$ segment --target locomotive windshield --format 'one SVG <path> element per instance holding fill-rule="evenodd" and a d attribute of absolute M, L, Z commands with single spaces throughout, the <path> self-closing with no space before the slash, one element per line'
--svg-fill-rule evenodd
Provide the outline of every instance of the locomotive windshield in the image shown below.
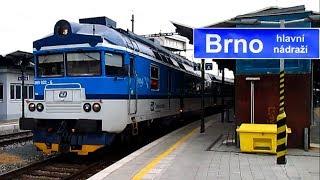
<path fill-rule="evenodd" d="M 98 52 L 91 52 L 87 53 L 67 53 L 67 74 L 70 76 L 90 76 L 99 75 L 101 74 L 100 61 L 100 53 Z"/>
<path fill-rule="evenodd" d="M 44 55 L 38 56 L 38 76 L 47 77 L 63 76 L 64 74 L 64 61 L 63 54 L 52 54 L 50 55 Z"/>
<path fill-rule="evenodd" d="M 90 76 L 101 75 L 100 58 L 100 52 L 82 52 L 80 53 L 53 54 L 47 55 L 42 55 L 38 56 L 38 66 L 37 71 L 39 77 L 55 77 L 64 76 L 66 68 L 68 76 Z M 67 68 L 64 67 L 64 61 L 66 58 L 66 66 Z"/>

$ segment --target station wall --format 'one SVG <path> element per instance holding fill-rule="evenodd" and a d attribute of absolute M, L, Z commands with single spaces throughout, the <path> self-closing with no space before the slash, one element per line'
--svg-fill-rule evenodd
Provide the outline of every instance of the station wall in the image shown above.
<path fill-rule="evenodd" d="M 21 76 L 20 71 L 18 70 L 0 69 L 0 83 L 3 84 L 3 99 L 0 103 L 0 120 L 8 120 L 17 119 L 21 117 L 21 98 L 12 98 L 10 96 L 11 85 L 17 86 L 21 86 L 21 80 L 18 79 L 19 76 Z M 33 86 L 34 82 L 33 71 L 27 71 L 26 76 L 30 77 L 25 81 L 25 85 L 29 87 L 30 86 L 34 87 Z M 22 88 L 21 90 L 21 96 L 22 98 Z M 16 90 L 14 92 L 16 95 Z M 35 96 L 33 95 L 32 99 Z"/>
<path fill-rule="evenodd" d="M 254 60 L 236 60 L 235 93 L 236 102 L 235 103 L 235 112 L 237 125 L 244 123 L 250 123 L 250 96 L 251 90 L 250 81 L 246 81 L 246 77 L 260 77 L 260 80 L 255 82 L 255 104 L 254 108 L 255 114 L 255 123 L 268 124 L 275 124 L 279 109 L 279 73 L 280 61 L 276 59 L 262 60 L 264 59 Z M 288 147 L 294 147 L 303 148 L 304 142 L 304 128 L 309 128 L 311 123 L 311 92 L 312 87 L 311 68 L 311 60 L 305 60 L 292 59 L 288 60 L 285 60 L 285 110 L 287 117 L 287 126 L 292 129 L 292 133 L 288 137 Z M 312 12 L 307 12 L 291 13 L 286 13 L 279 15 L 269 15 L 253 17 L 261 21 L 274 21 L 285 20 L 287 21 L 307 18 Z M 280 24 L 259 24 L 255 25 L 238 25 L 237 27 L 245 28 L 260 27 L 275 27 L 279 28 Z M 307 28 L 311 27 L 311 22 L 300 22 L 286 25 L 286 27 L 292 27 Z"/>
<path fill-rule="evenodd" d="M 303 134 L 304 128 L 310 128 L 311 108 L 310 104 L 311 100 L 311 95 L 310 91 L 311 87 L 310 74 L 287 74 L 285 77 L 285 110 L 287 117 L 287 125 L 292 131 L 288 138 L 288 147 L 303 147 Z M 278 113 L 279 105 L 279 75 L 255 75 L 255 77 L 260 77 L 260 80 L 255 82 L 255 123 L 264 124 L 275 124 Z M 245 79 L 247 75 L 236 76 L 236 82 L 235 80 L 236 90 L 235 95 L 237 100 L 235 104 L 237 125 L 244 123 L 250 123 L 250 82 Z"/>

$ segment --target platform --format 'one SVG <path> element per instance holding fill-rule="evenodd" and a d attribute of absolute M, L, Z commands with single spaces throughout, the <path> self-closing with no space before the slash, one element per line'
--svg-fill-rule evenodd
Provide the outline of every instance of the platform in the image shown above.
<path fill-rule="evenodd" d="M 0 135 L 3 134 L 7 134 L 15 132 L 18 132 L 19 130 L 19 124 L 18 120 L 1 120 L 0 123 Z"/>
<path fill-rule="evenodd" d="M 314 149 L 308 152 L 297 149 L 289 149 L 286 165 L 276 165 L 276 155 L 260 154 L 250 154 L 240 153 L 234 142 L 234 125 L 231 123 L 220 123 L 220 115 L 214 115 L 206 118 L 206 131 L 203 135 L 199 133 L 199 128 L 200 122 L 197 121 L 173 132 L 145 146 L 91 177 L 90 180 L 105 179 L 122 179 L 154 179 L 158 180 L 175 179 L 269 179 L 319 179 L 319 168 L 320 154 L 319 149 Z"/>

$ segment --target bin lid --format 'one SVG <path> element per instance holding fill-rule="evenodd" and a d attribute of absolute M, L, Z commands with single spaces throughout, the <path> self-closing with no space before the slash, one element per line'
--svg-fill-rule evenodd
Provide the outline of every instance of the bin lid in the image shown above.
<path fill-rule="evenodd" d="M 237 130 L 237 132 L 249 132 L 253 133 L 257 132 L 262 133 L 277 133 L 277 125 L 275 124 L 249 124 L 243 123 Z"/>

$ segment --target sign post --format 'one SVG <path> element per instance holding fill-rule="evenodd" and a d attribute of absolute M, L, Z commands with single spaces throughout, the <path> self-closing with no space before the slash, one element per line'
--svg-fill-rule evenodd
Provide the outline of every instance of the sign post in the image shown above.
<path fill-rule="evenodd" d="M 204 75 L 205 77 L 205 59 L 201 59 L 201 120 L 200 133 L 204 133 L 205 131 L 204 115 L 205 111 L 204 104 L 204 92 L 205 80 Z"/>
<path fill-rule="evenodd" d="M 284 90 L 285 84 L 285 78 L 284 63 L 284 59 L 280 59 L 280 66 L 279 81 L 280 79 L 279 88 L 279 92 L 280 90 L 279 97 L 279 113 L 277 117 L 277 150 L 276 148 L 277 156 L 277 164 L 286 164 L 286 158 L 285 156 L 287 152 L 287 148 L 286 143 L 287 143 L 286 132 L 286 115 L 284 106 L 285 104 L 285 88 Z M 284 28 L 285 27 L 284 20 L 280 20 L 280 28 Z"/>

